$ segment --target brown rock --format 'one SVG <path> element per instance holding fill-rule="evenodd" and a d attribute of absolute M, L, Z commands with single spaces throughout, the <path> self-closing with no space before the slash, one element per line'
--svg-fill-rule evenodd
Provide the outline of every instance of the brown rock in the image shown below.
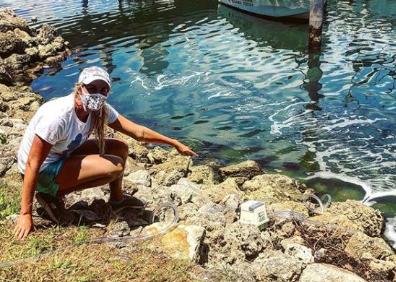
<path fill-rule="evenodd" d="M 225 178 L 230 177 L 244 177 L 248 179 L 252 178 L 254 176 L 258 175 L 262 173 L 262 171 L 259 165 L 254 161 L 249 160 L 241 163 L 224 167 L 219 169 L 219 173 L 221 177 Z"/>
<path fill-rule="evenodd" d="M 19 29 L 27 32 L 30 33 L 30 30 L 28 26 L 27 21 L 22 18 L 16 16 L 15 12 L 10 9 L 6 8 L 4 9 L 0 9 L 0 32 L 5 32 L 14 30 L 15 28 L 19 28 Z"/>
<path fill-rule="evenodd" d="M 352 228 L 361 231 L 370 236 L 380 236 L 383 228 L 384 223 L 383 218 L 380 212 L 359 202 L 359 201 L 348 200 L 344 202 L 336 202 L 332 203 L 330 207 L 321 215 L 312 218 L 312 219 L 325 223 L 335 224 L 347 228 Z"/>
<path fill-rule="evenodd" d="M 344 251 L 354 258 L 359 260 L 364 259 L 383 259 L 394 254 L 394 253 L 387 243 L 381 238 L 372 238 L 361 232 L 356 232 L 349 240 Z"/>
<path fill-rule="evenodd" d="M 301 185 L 295 180 L 286 176 L 277 174 L 262 174 L 264 175 L 259 175 L 248 181 L 247 181 L 242 185 L 241 190 L 245 192 L 247 199 L 262 200 L 267 204 L 270 204 L 276 202 L 280 202 L 288 200 L 296 201 L 300 201 L 304 199 L 304 195 L 301 191 L 303 186 Z"/>
<path fill-rule="evenodd" d="M 207 195 L 208 195 L 210 199 L 216 203 L 218 203 L 222 201 L 225 197 L 231 194 L 235 194 L 239 196 L 243 196 L 243 193 L 239 188 L 237 184 L 234 179 L 230 178 L 227 179 L 221 183 L 216 185 L 204 185 L 203 188 L 203 192 Z"/>
<path fill-rule="evenodd" d="M 213 168 L 209 166 L 205 165 L 201 165 L 197 166 L 193 166 L 190 168 L 191 172 L 189 176 L 188 175 L 188 179 L 199 184 L 214 184 L 215 180 L 215 174 Z"/>

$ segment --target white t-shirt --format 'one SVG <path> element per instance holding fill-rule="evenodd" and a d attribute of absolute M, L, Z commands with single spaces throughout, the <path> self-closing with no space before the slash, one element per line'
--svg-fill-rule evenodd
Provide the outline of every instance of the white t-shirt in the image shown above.
<path fill-rule="evenodd" d="M 20 172 L 24 174 L 27 160 L 33 140 L 36 134 L 49 143 L 53 145 L 47 157 L 44 161 L 40 168 L 40 172 L 46 168 L 49 164 L 58 160 L 62 157 L 68 157 L 70 153 L 86 141 L 93 130 L 91 127 L 91 115 L 89 115 L 86 122 L 82 122 L 77 116 L 75 112 L 74 101 L 74 94 L 55 99 L 47 102 L 40 107 L 31 120 L 25 132 L 18 151 L 18 168 Z M 113 123 L 118 117 L 118 112 L 112 107 L 106 103 L 108 114 L 107 124 Z"/>

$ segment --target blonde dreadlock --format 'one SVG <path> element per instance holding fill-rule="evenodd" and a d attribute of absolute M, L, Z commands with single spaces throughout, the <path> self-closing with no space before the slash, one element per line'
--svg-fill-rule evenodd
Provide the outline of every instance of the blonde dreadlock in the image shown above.
<path fill-rule="evenodd" d="M 103 106 L 99 111 L 91 112 L 92 117 L 91 130 L 94 130 L 96 140 L 98 145 L 99 153 L 101 155 L 105 154 L 105 137 L 106 131 L 105 122 L 107 119 L 108 112 L 107 111 L 107 107 Z M 76 99 L 79 94 L 80 94 L 82 85 L 84 85 L 80 83 L 79 83 L 75 85 L 74 93 Z"/>

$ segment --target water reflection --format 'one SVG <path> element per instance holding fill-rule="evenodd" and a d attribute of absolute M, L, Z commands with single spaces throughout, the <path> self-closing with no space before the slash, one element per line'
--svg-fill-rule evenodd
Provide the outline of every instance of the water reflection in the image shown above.
<path fill-rule="evenodd" d="M 254 16 L 248 14 L 224 5 L 218 5 L 218 14 L 222 17 L 226 18 L 228 22 L 232 24 L 235 27 L 239 29 L 239 31 L 245 35 L 246 39 L 252 39 L 259 43 L 259 45 L 263 45 L 270 46 L 275 49 L 286 49 L 303 52 L 306 50 L 307 42 L 307 34 L 308 28 L 306 24 L 300 24 L 284 23 L 261 18 Z"/>

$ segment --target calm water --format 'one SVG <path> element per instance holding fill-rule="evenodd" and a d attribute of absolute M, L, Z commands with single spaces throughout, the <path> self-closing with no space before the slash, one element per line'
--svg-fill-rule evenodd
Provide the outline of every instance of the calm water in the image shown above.
<path fill-rule="evenodd" d="M 255 159 L 268 169 L 280 170 L 309 180 L 318 190 L 330 191 L 336 199 L 355 198 L 376 199 L 377 206 L 387 211 L 388 221 L 396 223 L 394 216 L 396 191 L 396 93 L 395 89 L 396 19 L 396 0 L 329 1 L 325 27 L 323 49 L 320 55 L 307 55 L 307 25 L 276 22 L 252 17 L 220 5 L 215 1 L 103 1 L 45 0 L 41 1 L 3 0 L 0 6 L 13 7 L 18 14 L 28 19 L 34 16 L 38 18 L 38 24 L 48 23 L 56 27 L 65 39 L 77 50 L 63 65 L 59 72 L 50 69 L 33 84 L 33 88 L 47 98 L 69 94 L 81 68 L 92 65 L 103 65 L 111 74 L 114 84 L 110 101 L 120 112 L 132 119 L 190 144 L 200 153 L 202 159 L 216 158 L 226 162 Z"/>

